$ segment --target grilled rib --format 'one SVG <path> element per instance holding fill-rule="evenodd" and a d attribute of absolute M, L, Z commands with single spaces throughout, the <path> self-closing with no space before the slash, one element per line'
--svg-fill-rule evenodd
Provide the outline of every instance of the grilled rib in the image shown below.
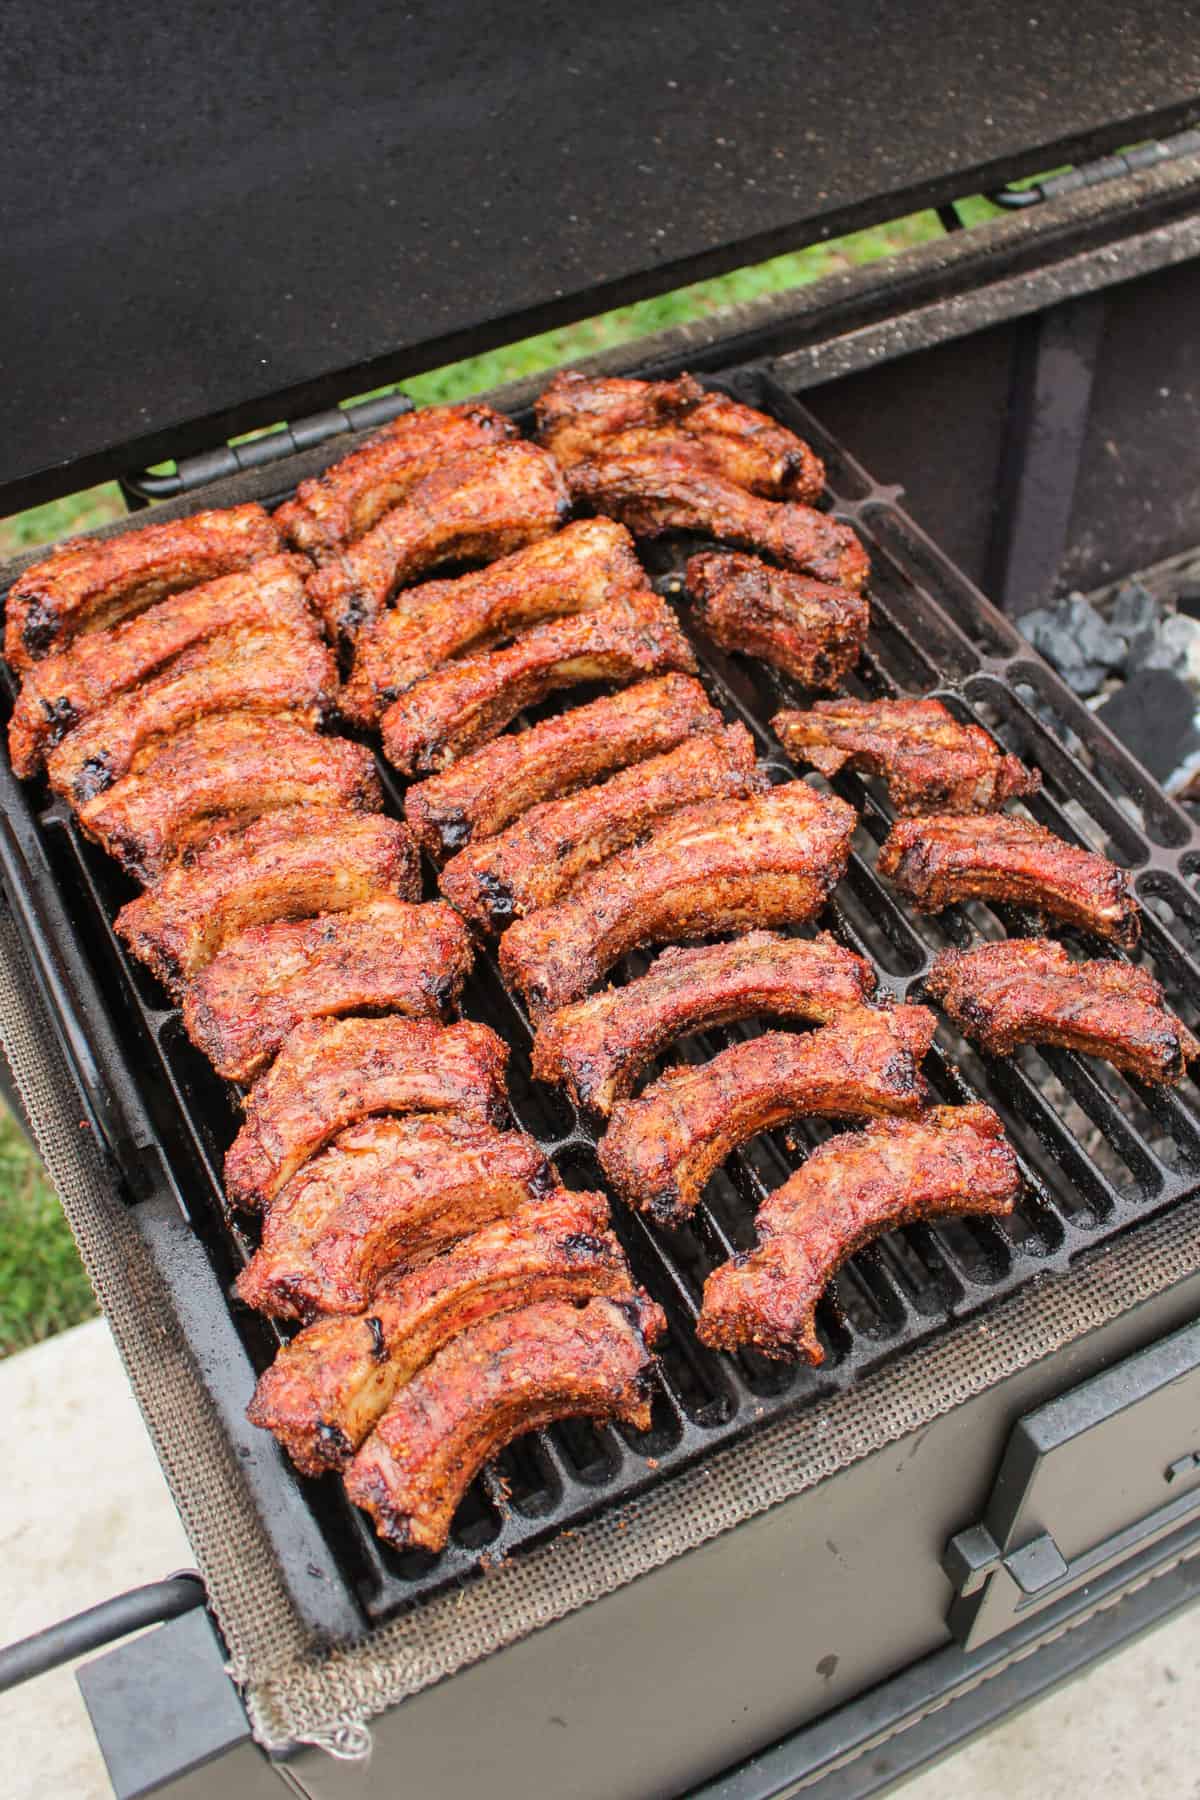
<path fill-rule="evenodd" d="M 646 974 L 619 988 L 612 988 L 552 1014 L 537 1025 L 531 1070 L 539 1081 L 565 1085 L 576 1104 L 608 1117 L 617 1101 L 630 1096 L 640 1074 L 673 1040 L 758 1015 L 826 1024 L 866 1002 L 875 990 L 876 976 L 870 964 L 823 933 L 813 940 L 794 939 L 758 930 L 730 942 L 661 952 Z"/>
<path fill-rule="evenodd" d="M 697 532 L 775 557 L 784 566 L 858 591 L 870 573 L 866 552 L 853 530 L 806 505 L 760 499 L 714 473 L 700 456 L 681 453 L 647 453 L 605 456 L 573 466 L 567 473 L 571 497 L 595 511 L 616 517 L 636 535 L 652 537 L 679 530 Z"/>
<path fill-rule="evenodd" d="M 880 852 L 877 866 L 921 911 L 936 912 L 951 904 L 972 899 L 1012 903 L 1036 908 L 1131 949 L 1140 936 L 1140 919 L 1126 873 L 1103 856 L 1077 848 L 1035 822 L 999 814 L 968 817 L 945 814 L 898 821 Z"/>
<path fill-rule="evenodd" d="M 1020 1044 L 1051 1044 L 1097 1056 L 1153 1085 L 1183 1080 L 1188 1062 L 1200 1056 L 1200 1042 L 1166 1008 L 1161 986 L 1145 968 L 1105 959 L 1074 963 L 1062 945 L 1044 938 L 988 942 L 967 951 L 945 951 L 935 959 L 924 986 L 968 1037 L 994 1055 L 1008 1055 Z"/>
<path fill-rule="evenodd" d="M 420 874 L 415 845 L 405 826 L 376 815 L 356 815 L 340 809 L 304 807 L 267 815 L 232 837 L 209 844 L 190 865 L 174 864 L 154 887 L 124 907 L 115 921 L 118 934 L 169 990 L 176 991 L 200 973 L 231 937 L 253 926 L 351 909 L 386 893 L 413 901 L 420 896 Z"/>
<path fill-rule="evenodd" d="M 359 1312 L 369 1305 L 380 1278 L 393 1267 L 421 1265 L 454 1241 L 530 1205 L 553 1188 L 557 1176 L 533 1140 L 521 1132 L 504 1132 L 448 1114 L 368 1118 L 343 1130 L 281 1191 L 265 1218 L 261 1246 L 239 1278 L 236 1293 L 245 1303 L 273 1316 L 296 1318 Z"/>
<path fill-rule="evenodd" d="M 9 724 L 9 748 L 14 771 L 23 779 L 37 772 L 46 753 L 72 729 L 123 694 L 159 673 L 184 653 L 233 628 L 268 627 L 302 636 L 315 634 L 316 623 L 305 594 L 303 578 L 310 566 L 298 555 L 269 556 L 244 570 L 171 596 L 121 624 L 82 635 L 68 648 L 28 667 Z"/>
<path fill-rule="evenodd" d="M 754 742 L 743 726 L 733 725 L 716 734 L 690 739 L 668 752 L 613 775 L 607 782 L 534 807 L 499 836 L 470 845 L 447 863 L 439 880 L 443 894 L 462 914 L 485 930 L 502 928 L 512 920 L 558 900 L 587 871 L 638 840 L 654 824 L 684 806 L 715 799 L 738 798 L 766 790 L 768 778 L 756 768 Z"/>
<path fill-rule="evenodd" d="M 82 828 L 143 884 L 156 880 L 178 856 L 193 854 L 214 836 L 245 825 L 266 813 L 297 805 L 344 808 L 358 813 L 380 811 L 383 801 L 372 752 L 345 739 L 323 736 L 290 717 L 233 713 L 207 717 L 152 745 L 135 758 L 131 771 L 110 788 L 75 808 Z"/>
<path fill-rule="evenodd" d="M 992 1216 L 1010 1213 L 1021 1188 L 1017 1163 L 996 1113 L 984 1105 L 933 1108 L 917 1121 L 881 1119 L 860 1130 L 830 1139 L 811 1154 L 802 1168 L 768 1198 L 758 1215 L 759 1247 L 726 1263 L 708 1277 L 696 1330 L 701 1341 L 713 1348 L 734 1349 L 747 1344 L 769 1357 L 822 1362 L 824 1354 L 816 1332 L 815 1311 L 824 1290 L 843 1262 L 866 1244 L 892 1229 L 946 1216 Z"/>
<path fill-rule="evenodd" d="M 315 478 L 300 483 L 295 498 L 277 509 L 274 520 L 291 542 L 318 560 L 361 537 L 391 508 L 402 502 L 415 484 L 443 461 L 516 438 L 520 434 L 514 422 L 484 405 L 472 402 L 421 409 L 401 415 Z"/>
<path fill-rule="evenodd" d="M 436 860 L 468 844 L 496 834 L 537 803 L 566 794 L 613 771 L 670 750 L 693 734 L 714 734 L 724 723 L 695 679 L 673 674 L 645 681 L 543 721 L 527 731 L 505 735 L 472 752 L 441 773 L 407 789 L 404 815 L 422 847 Z"/>
<path fill-rule="evenodd" d="M 413 904 L 385 893 L 352 910 L 251 928 L 230 940 L 187 989 L 182 1017 L 189 1036 L 223 1078 L 245 1084 L 261 1072 L 294 1027 L 305 1020 L 390 1011 L 416 1018 L 439 1018 L 455 1006 L 474 957 L 470 935 L 456 913 L 443 903 Z"/>
<path fill-rule="evenodd" d="M 52 651 L 63 649 L 79 634 L 109 626 L 178 591 L 242 569 L 282 548 L 279 529 L 258 503 L 251 503 L 225 510 L 207 511 L 105 539 L 80 539 L 62 544 L 45 559 L 28 567 L 10 589 L 6 603 L 5 658 L 19 672 Z"/>
<path fill-rule="evenodd" d="M 857 662 L 866 644 L 871 612 L 866 598 L 856 590 L 767 565 L 759 557 L 737 552 L 707 552 L 690 558 L 684 578 L 700 625 L 712 640 L 727 650 L 755 656 L 785 671 L 807 688 L 832 689 Z"/>
<path fill-rule="evenodd" d="M 525 631 L 507 648 L 476 653 L 449 664 L 407 690 L 383 715 L 381 725 L 384 753 L 396 768 L 409 775 L 434 773 L 500 733 L 525 708 L 566 687 L 592 681 L 628 682 L 646 674 L 695 669 L 694 657 L 669 607 L 649 590 L 580 616 L 554 620 Z"/>
<path fill-rule="evenodd" d="M 569 500 L 557 464 L 539 447 L 520 441 L 462 455 L 431 471 L 359 541 L 334 557 L 310 579 L 308 592 L 324 618 L 331 639 L 348 643 L 385 608 L 394 591 L 449 560 L 491 561 L 553 534 L 569 515 Z"/>
<path fill-rule="evenodd" d="M 320 1319 L 285 1346 L 259 1381 L 247 1415 L 251 1422 L 273 1432 L 302 1472 L 313 1475 L 345 1465 L 402 1387 L 462 1330 L 514 1308 L 550 1300 L 579 1301 L 598 1295 L 632 1302 L 635 1292 L 623 1251 L 609 1228 L 609 1205 L 602 1194 L 557 1190 L 542 1200 L 529 1201 L 516 1213 L 482 1228 L 421 1268 L 389 1271 L 373 1290 L 369 1315 Z"/>
<path fill-rule="evenodd" d="M 333 705 L 338 687 L 332 652 L 314 636 L 299 636 L 272 628 L 250 627 L 231 631 L 185 654 L 167 671 L 118 698 L 68 734 L 48 755 L 47 771 L 51 786 L 76 808 L 108 790 L 131 770 L 138 754 L 155 741 L 213 714 L 236 712 L 289 713 L 298 721 L 318 724 Z"/>
<path fill-rule="evenodd" d="M 544 1302 L 482 1322 L 455 1339 L 401 1391 L 344 1475 L 347 1496 L 371 1515 L 380 1536 L 399 1548 L 443 1549 L 460 1500 L 483 1465 L 523 1433 L 569 1417 L 617 1418 L 640 1430 L 649 1429 L 652 1359 L 646 1347 L 666 1326 L 660 1309 L 647 1300 L 624 1305 L 597 1297 L 581 1308 L 559 1301 Z"/>
<path fill-rule="evenodd" d="M 919 1067 L 932 1042 L 937 1020 L 926 1007 L 901 1006 L 891 1011 L 861 1010 L 807 1035 L 773 1032 L 735 1044 L 702 1065 L 669 1070 L 635 1099 L 618 1101 L 599 1149 L 600 1162 L 616 1192 L 632 1206 L 664 1224 L 681 1224 L 697 1206 L 705 1183 L 736 1148 L 764 1132 L 806 1116 L 857 1118 L 887 1113 L 916 1115 L 927 1104 L 929 1091 Z"/>
<path fill-rule="evenodd" d="M 551 537 L 458 579 L 424 583 L 397 596 L 396 604 L 358 637 L 352 673 L 341 694 L 341 712 L 359 724 L 374 725 L 389 705 L 414 684 L 460 653 L 552 617 L 586 613 L 630 595 L 645 593 L 647 584 L 627 531 L 610 520 L 577 521 Z"/>
<path fill-rule="evenodd" d="M 824 487 L 824 466 L 808 444 L 767 415 L 718 392 L 708 392 L 690 375 L 658 382 L 592 377 L 568 369 L 555 375 L 536 403 L 537 436 L 564 468 L 584 460 L 651 443 L 669 448 L 682 440 L 701 449 L 716 472 L 750 492 L 766 497 L 816 502 Z"/>
<path fill-rule="evenodd" d="M 506 1066 L 508 1049 L 490 1028 L 470 1020 L 447 1026 L 388 1015 L 382 1018 L 316 1019 L 304 1021 L 292 1030 L 269 1069 L 250 1092 L 243 1124 L 225 1158 L 225 1183 L 228 1200 L 250 1210 L 270 1203 L 299 1168 L 344 1127 L 375 1113 L 451 1112 L 481 1123 L 499 1123 L 507 1114 Z"/>
<path fill-rule="evenodd" d="M 865 701 L 841 698 L 815 703 L 809 711 L 786 709 L 775 716 L 771 725 L 789 753 L 797 761 L 808 762 L 830 778 L 846 766 L 885 778 L 893 805 L 900 814 L 946 813 L 973 814 L 998 810 L 1010 799 L 1028 796 L 1040 788 L 1040 773 L 1026 769 L 1016 756 L 1001 753 L 992 739 L 977 725 L 959 723 L 939 700 L 911 699 Z"/>
<path fill-rule="evenodd" d="M 501 967 L 538 1016 L 582 997 L 626 952 L 650 943 L 718 935 L 750 927 L 801 923 L 817 911 L 843 874 L 857 815 L 840 800 L 823 797 L 802 782 L 794 782 L 745 800 L 713 803 L 685 810 L 654 829 L 645 843 L 622 853 L 582 880 L 567 899 L 511 926 L 501 939 Z"/>

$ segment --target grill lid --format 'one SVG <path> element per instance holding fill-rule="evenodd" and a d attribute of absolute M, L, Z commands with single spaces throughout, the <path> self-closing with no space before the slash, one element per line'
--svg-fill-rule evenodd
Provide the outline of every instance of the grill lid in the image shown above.
<path fill-rule="evenodd" d="M 9 428 L 0 442 L 0 511 L 218 440 L 436 363 L 822 237 L 1186 125 L 1200 114 L 1200 6 L 1152 0 L 1132 12 L 1114 0 L 1030 11 L 964 0 L 951 8 L 903 0 L 885 10 L 819 0 L 791 6 L 688 0 L 673 7 L 467 4 L 389 14 L 306 0 L 285 10 L 229 5 L 165 8 L 131 0 L 118 31 L 92 7 L 67 1 L 8 13 L 0 79 L 10 130 L 0 208 L 0 337 Z"/>

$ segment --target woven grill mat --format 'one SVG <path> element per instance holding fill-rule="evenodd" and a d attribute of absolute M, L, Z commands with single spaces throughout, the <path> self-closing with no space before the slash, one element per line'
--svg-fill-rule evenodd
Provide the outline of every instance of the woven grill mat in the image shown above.
<path fill-rule="evenodd" d="M 827 1400 L 696 1466 L 639 1499 L 503 1564 L 462 1590 L 440 1596 L 345 1650 L 317 1652 L 290 1606 L 245 1488 L 126 1207 L 81 1119 L 76 1092 L 36 991 L 12 919 L 0 914 L 0 1042 L 42 1156 L 108 1320 L 192 1546 L 258 1741 L 269 1749 L 301 1741 L 353 1756 L 370 1746 L 365 1724 L 373 1715 L 797 1494 L 910 1432 L 1195 1271 L 1200 1243 L 1200 1198 L 1180 1204 L 1062 1278 L 1048 1277 Z"/>

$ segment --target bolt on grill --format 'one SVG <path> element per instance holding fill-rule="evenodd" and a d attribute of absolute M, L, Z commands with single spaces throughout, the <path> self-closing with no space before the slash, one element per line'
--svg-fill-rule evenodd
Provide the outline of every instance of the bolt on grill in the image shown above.
<path fill-rule="evenodd" d="M 614 1222 L 637 1277 L 666 1309 L 670 1323 L 649 1433 L 571 1422 L 520 1440 L 481 1476 L 457 1515 L 450 1545 L 441 1555 L 390 1552 L 343 1495 L 337 1477 L 304 1480 L 263 1436 L 264 1481 L 282 1500 L 261 1510 L 300 1611 L 309 1610 L 297 1561 L 349 1597 L 364 1628 L 484 1569 L 495 1560 L 632 1497 L 691 1461 L 738 1439 L 753 1456 L 755 1433 L 1037 1277 L 1063 1272 L 1078 1255 L 1200 1186 L 1200 1096 L 1190 1078 L 1177 1091 L 1152 1090 L 1104 1065 L 1055 1049 L 1024 1049 L 1004 1060 L 975 1052 L 943 1020 L 926 1070 L 939 1100 L 984 1100 L 997 1109 L 1021 1158 L 1024 1192 L 1011 1218 L 908 1227 L 852 1258 L 819 1307 L 826 1362 L 817 1370 L 704 1351 L 693 1335 L 704 1279 L 714 1266 L 753 1243 L 756 1207 L 833 1128 L 813 1122 L 761 1138 L 728 1161 L 688 1226 L 668 1232 L 614 1202 Z M 834 510 L 859 530 L 873 563 L 869 649 L 847 687 L 862 695 L 932 694 L 1044 773 L 1044 787 L 1026 806 L 1043 825 L 1130 868 L 1144 915 L 1140 952 L 1189 1026 L 1200 1025 L 1200 841 L 1192 825 L 901 510 L 896 491 L 876 486 L 767 371 L 735 369 L 723 384 L 809 438 L 827 459 Z M 226 1212 L 220 1182 L 222 1156 L 236 1129 L 236 1096 L 186 1040 L 178 1012 L 114 936 L 111 920 L 134 889 L 55 801 L 34 811 L 5 770 L 3 802 L 35 831 L 86 971 L 83 1016 L 108 1013 L 137 1080 L 134 1112 L 150 1125 L 116 1149 L 136 1207 L 156 1167 L 164 1173 L 226 1290 L 254 1248 L 254 1228 Z M 831 785 L 861 813 L 851 866 L 834 899 L 805 932 L 826 929 L 872 961 L 891 994 L 920 1000 L 931 957 L 944 946 L 1039 928 L 1028 913 L 974 903 L 927 918 L 908 909 L 875 874 L 875 857 L 892 821 L 884 790 L 873 781 L 842 774 Z M 572 1186 L 602 1186 L 593 1129 L 562 1094 L 531 1082 L 528 1021 L 485 950 L 465 989 L 464 1012 L 491 1023 L 514 1048 L 509 1077 L 515 1113 Z M 703 683 L 723 713 L 747 725 L 774 780 L 796 776 L 766 724 L 779 705 L 804 701 L 786 678 L 761 663 L 729 657 L 698 638 Z M 204 1368 L 217 1412 L 232 1422 L 283 1337 L 278 1326 L 230 1302 L 245 1362 Z M 659 591 L 674 598 L 695 540 L 647 546 L 643 557 Z M 667 1060 L 700 1060 L 756 1028 L 748 1024 L 683 1041 Z M 30 885 L 16 895 L 26 935 L 41 940 L 54 931 Z M 299 1549 L 289 1525 L 297 1490 L 318 1531 Z M 119 1088 L 129 1077 L 118 1067 L 97 1069 L 98 1082 Z M 401 788 L 382 766 L 389 810 L 398 811 Z M 615 979 L 641 972 L 647 958 L 629 958 Z M 1112 950 L 1074 934 L 1092 955 Z"/>

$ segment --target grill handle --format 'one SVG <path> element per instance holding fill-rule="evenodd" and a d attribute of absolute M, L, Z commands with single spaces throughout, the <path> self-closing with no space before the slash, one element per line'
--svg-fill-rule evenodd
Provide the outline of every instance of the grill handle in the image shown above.
<path fill-rule="evenodd" d="M 206 1596 L 202 1580 L 196 1571 L 181 1571 L 160 1581 L 129 1590 L 6 1647 L 0 1648 L 0 1692 L 5 1692 L 60 1665 L 150 1625 L 161 1624 L 204 1604 Z"/>

